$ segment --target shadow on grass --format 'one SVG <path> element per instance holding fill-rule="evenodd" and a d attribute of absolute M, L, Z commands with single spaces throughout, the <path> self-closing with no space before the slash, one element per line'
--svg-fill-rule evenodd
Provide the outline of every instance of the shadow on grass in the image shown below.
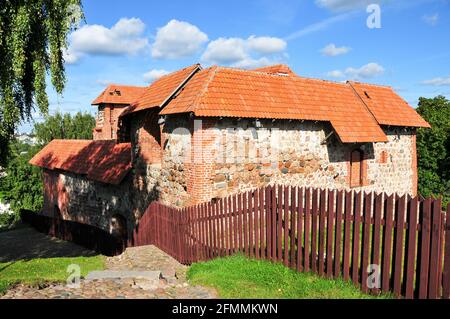
<path fill-rule="evenodd" d="M 43 259 L 48 258 L 71 257 L 88 257 L 98 255 L 97 253 L 75 244 L 50 237 L 40 233 L 29 227 L 19 227 L 18 229 L 2 232 L 0 232 L 0 263 L 5 263 L 23 260 L 25 261 L 38 258 Z"/>

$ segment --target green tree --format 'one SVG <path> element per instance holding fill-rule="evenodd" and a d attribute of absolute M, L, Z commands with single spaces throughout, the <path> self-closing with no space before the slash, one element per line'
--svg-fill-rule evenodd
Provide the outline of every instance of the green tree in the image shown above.
<path fill-rule="evenodd" d="M 46 93 L 46 73 L 50 74 L 52 84 L 58 93 L 61 94 L 65 85 L 64 52 L 67 48 L 67 36 L 78 24 L 83 18 L 81 0 L 2 0 L 0 6 L 0 55 L 1 59 L 0 68 L 0 163 L 4 164 L 9 150 L 7 146 L 19 123 L 30 120 L 32 111 L 36 105 L 39 111 L 46 115 L 48 107 L 48 99 Z"/>
<path fill-rule="evenodd" d="M 50 116 L 46 116 L 45 121 L 41 123 L 35 123 L 33 132 L 37 139 L 39 144 L 45 145 L 54 139 L 92 139 L 93 131 L 96 122 L 94 117 L 87 113 L 78 112 L 76 115 L 72 116 L 68 113 L 63 114 L 58 112 L 54 115 Z"/>
<path fill-rule="evenodd" d="M 8 163 L 6 167 L 6 177 L 0 179 L 0 198 L 6 202 L 11 203 L 11 209 L 17 214 L 22 209 L 34 211 L 39 211 L 42 207 L 43 202 L 42 179 L 41 168 L 31 166 L 28 162 L 41 148 L 16 141 L 9 144 L 10 149 Z"/>
<path fill-rule="evenodd" d="M 443 96 L 439 96 L 434 98 L 420 98 L 417 111 L 423 118 L 429 122 L 432 127 L 431 129 L 418 129 L 417 136 L 418 168 L 419 186 L 419 193 L 424 196 L 442 196 L 446 205 L 450 200 L 450 101 Z"/>

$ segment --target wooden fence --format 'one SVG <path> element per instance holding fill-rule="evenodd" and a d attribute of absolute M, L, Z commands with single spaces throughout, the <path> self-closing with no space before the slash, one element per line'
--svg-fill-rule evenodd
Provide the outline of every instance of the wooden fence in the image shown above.
<path fill-rule="evenodd" d="M 450 203 L 446 214 L 442 210 L 441 199 L 426 199 L 403 196 L 357 192 L 351 192 L 277 186 L 268 187 L 182 209 L 171 208 L 156 202 L 151 204 L 137 226 L 129 245 L 141 245 L 154 244 L 184 264 L 240 253 L 259 259 L 264 259 L 282 263 L 286 266 L 301 272 L 313 272 L 329 278 L 341 277 L 361 287 L 362 291 L 372 293 L 389 292 L 408 298 L 450 298 L 450 218 L 446 218 L 450 213 Z"/>

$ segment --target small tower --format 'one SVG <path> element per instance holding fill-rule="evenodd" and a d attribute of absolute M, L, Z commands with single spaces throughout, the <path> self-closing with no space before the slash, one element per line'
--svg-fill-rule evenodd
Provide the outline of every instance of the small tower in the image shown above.
<path fill-rule="evenodd" d="M 145 87 L 141 87 L 118 85 L 111 84 L 107 87 L 91 104 L 98 107 L 98 112 L 96 118 L 96 126 L 93 131 L 93 140 L 117 140 L 118 120 L 121 113 L 144 93 Z"/>

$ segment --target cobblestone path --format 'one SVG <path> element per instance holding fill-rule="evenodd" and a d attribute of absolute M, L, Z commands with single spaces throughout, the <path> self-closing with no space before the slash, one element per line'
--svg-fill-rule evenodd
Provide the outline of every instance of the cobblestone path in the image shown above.
<path fill-rule="evenodd" d="M 88 280 L 82 279 L 79 288 L 70 288 L 63 284 L 49 284 L 42 287 L 32 287 L 24 285 L 17 285 L 6 292 L 0 299 L 9 299 L 13 298 L 26 299 L 208 299 L 217 297 L 215 290 L 210 288 L 190 285 L 186 279 L 187 267 L 180 264 L 174 259 L 154 246 L 145 246 L 141 247 L 129 248 L 120 256 L 106 258 L 106 270 L 123 271 L 161 271 L 163 277 L 157 282 L 149 282 L 143 279 L 128 279 Z"/>

